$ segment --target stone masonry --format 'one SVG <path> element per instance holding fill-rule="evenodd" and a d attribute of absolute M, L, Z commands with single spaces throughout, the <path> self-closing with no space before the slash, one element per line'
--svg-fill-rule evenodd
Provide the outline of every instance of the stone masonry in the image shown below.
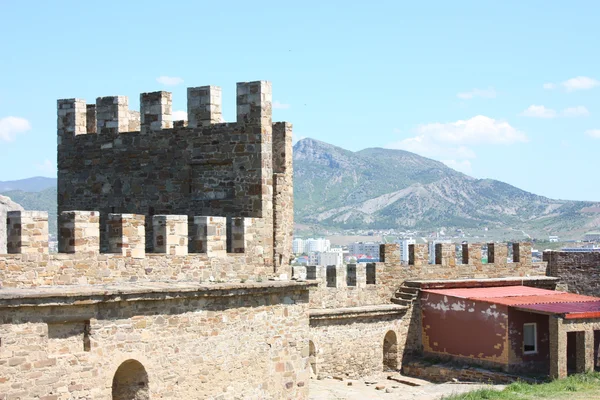
<path fill-rule="evenodd" d="M 457 262 L 455 246 L 444 244 L 436 248 L 435 264 L 430 264 L 427 245 L 419 244 L 409 246 L 409 265 L 401 265 L 398 244 L 381 244 L 380 255 L 381 262 L 342 266 L 321 266 L 293 267 L 293 274 L 296 279 L 319 282 L 310 291 L 310 310 L 311 372 L 318 376 L 358 377 L 368 375 L 386 368 L 401 368 L 404 362 L 423 352 L 421 333 L 421 313 L 419 303 L 403 299 L 401 291 L 406 282 L 418 280 L 444 280 L 462 282 L 466 279 L 513 278 L 516 282 L 534 277 L 546 276 L 546 263 L 532 263 L 530 243 L 519 243 L 514 246 L 520 256 L 507 262 L 508 247 L 505 243 L 488 246 L 496 263 L 483 263 L 481 255 L 482 244 L 467 244 L 461 249 L 464 263 Z"/>
<path fill-rule="evenodd" d="M 263 81 L 237 83 L 237 122 L 221 123 L 221 89 L 212 85 L 188 89 L 188 123 L 172 123 L 172 93 L 164 92 L 141 93 L 139 129 L 131 130 L 133 118 L 125 96 L 102 97 L 97 99 L 95 106 L 78 99 L 58 100 L 58 212 L 77 210 L 96 211 L 100 213 L 101 247 L 104 252 L 108 247 L 108 214 L 133 214 L 145 216 L 147 251 L 152 250 L 153 215 L 187 215 L 190 220 L 197 216 L 262 219 L 254 225 L 260 230 L 264 252 L 263 262 L 279 274 L 291 272 L 278 270 L 281 265 L 288 265 L 293 230 L 292 127 L 288 122 L 272 123 L 271 83 Z"/>
<path fill-rule="evenodd" d="M 584 252 L 580 253 L 556 251 L 547 251 L 543 253 L 543 258 L 548 264 L 548 275 L 559 277 L 568 290 L 571 292 L 593 296 L 600 296 L 600 253 L 596 252 Z"/>
<path fill-rule="evenodd" d="M 489 263 L 481 263 L 481 244 L 464 245 L 458 262 L 454 245 L 436 245 L 435 264 L 429 264 L 426 245 L 409 246 L 409 265 L 400 264 L 398 245 L 381 245 L 381 262 L 334 267 L 290 267 L 293 228 L 292 125 L 286 122 L 272 123 L 270 82 L 260 81 L 237 83 L 237 122 L 222 122 L 221 89 L 215 86 L 188 88 L 188 121 L 172 121 L 172 95 L 167 92 L 142 93 L 139 112 L 129 110 L 127 96 L 99 97 L 93 105 L 78 99 L 58 100 L 59 254 L 48 253 L 47 213 L 16 211 L 7 218 L 8 254 L 0 254 L 0 399 L 163 399 L 204 398 L 307 399 L 310 375 L 359 377 L 387 369 L 399 369 L 406 360 L 422 351 L 420 310 L 411 281 L 498 278 L 522 279 L 546 275 L 546 263 L 532 263 L 530 243 L 515 244 L 510 253 L 504 244 L 487 244 Z M 566 329 L 564 324 L 555 326 L 562 336 Z M 579 340 L 582 344 L 591 340 L 585 334 Z"/>

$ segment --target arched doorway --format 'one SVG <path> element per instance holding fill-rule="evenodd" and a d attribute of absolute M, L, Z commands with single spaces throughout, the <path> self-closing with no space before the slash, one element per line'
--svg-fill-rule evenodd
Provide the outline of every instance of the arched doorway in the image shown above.
<path fill-rule="evenodd" d="M 317 357 L 316 348 L 313 342 L 309 340 L 309 364 L 311 377 L 317 375 Z"/>
<path fill-rule="evenodd" d="M 388 331 L 384 337 L 383 348 L 383 366 L 384 370 L 396 370 L 398 365 L 397 339 L 397 337 L 394 331 Z"/>
<path fill-rule="evenodd" d="M 149 396 L 148 375 L 143 365 L 135 360 L 131 359 L 124 362 L 119 366 L 114 376 L 112 386 L 112 400 L 149 400 Z"/>

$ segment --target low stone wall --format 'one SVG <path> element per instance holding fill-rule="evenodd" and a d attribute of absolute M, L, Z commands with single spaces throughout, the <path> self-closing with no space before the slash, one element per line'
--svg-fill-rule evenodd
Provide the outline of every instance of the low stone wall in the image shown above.
<path fill-rule="evenodd" d="M 272 399 L 306 399 L 308 395 L 308 288 L 306 284 L 289 284 L 270 282 L 265 284 L 235 285 L 228 284 L 216 285 L 168 284 L 120 285 L 112 287 L 70 287 L 0 290 L 0 398 L 5 399 L 135 399 L 249 398 Z M 115 390 L 123 392 L 122 396 L 115 396 Z"/>
<path fill-rule="evenodd" d="M 334 310 L 329 309 L 323 313 L 311 309 L 310 324 L 310 339 L 312 343 L 313 352 L 310 356 L 310 366 L 313 374 L 321 377 L 334 376 L 357 378 L 384 370 L 384 353 L 388 355 L 386 362 L 393 369 L 400 368 L 405 341 L 408 336 L 408 328 L 410 320 L 405 307 L 390 305 L 383 306 L 362 307 Z M 391 347 L 384 345 L 386 335 Z"/>
<path fill-rule="evenodd" d="M 402 373 L 407 376 L 415 377 L 437 383 L 442 383 L 457 380 L 463 382 L 475 382 L 499 384 L 509 384 L 516 381 L 533 381 L 533 380 L 500 372 L 492 371 L 474 367 L 458 367 L 450 365 L 440 364 L 436 364 L 432 365 L 424 362 L 415 361 L 406 363 L 402 367 Z"/>

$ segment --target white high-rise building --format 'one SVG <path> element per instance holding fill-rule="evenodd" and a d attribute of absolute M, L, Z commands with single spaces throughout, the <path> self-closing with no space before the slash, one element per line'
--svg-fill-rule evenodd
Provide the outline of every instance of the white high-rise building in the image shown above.
<path fill-rule="evenodd" d="M 316 239 L 310 238 L 305 241 L 304 250 L 310 252 L 322 252 L 329 251 L 330 249 L 330 242 L 328 239 L 320 238 Z"/>
<path fill-rule="evenodd" d="M 305 252 L 305 241 L 302 239 L 298 238 L 293 240 L 293 253 L 296 254 L 301 254 Z"/>
<path fill-rule="evenodd" d="M 329 251 L 323 252 L 318 253 L 319 257 L 318 265 L 325 266 L 333 265 L 338 266 L 343 265 L 343 250 L 340 248 L 333 248 Z"/>
<path fill-rule="evenodd" d="M 400 258 L 402 262 L 408 263 L 409 257 L 408 246 L 412 244 L 416 244 L 416 243 L 415 239 L 411 238 L 402 238 L 395 242 L 399 244 L 400 252 Z"/>

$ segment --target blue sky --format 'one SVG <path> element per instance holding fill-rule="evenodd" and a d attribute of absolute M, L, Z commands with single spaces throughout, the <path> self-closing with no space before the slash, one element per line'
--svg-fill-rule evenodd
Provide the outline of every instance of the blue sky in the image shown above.
<path fill-rule="evenodd" d="M 304 1 L 289 5 L 280 1 L 143 1 L 70 1 L 52 2 L 0 0 L 0 163 L 0 181 L 40 175 L 55 176 L 56 144 L 56 99 L 78 97 L 94 103 L 96 96 L 129 95 L 131 109 L 139 109 L 139 93 L 165 89 L 173 92 L 174 110 L 186 110 L 186 87 L 213 84 L 223 87 L 224 119 L 235 120 L 235 82 L 265 79 L 273 82 L 274 119 L 293 122 L 295 138 L 312 137 L 352 150 L 374 147 L 403 148 L 439 160 L 474 177 L 498 179 L 535 193 L 557 198 L 600 201 L 600 188 L 597 177 L 600 164 L 600 53 L 598 49 L 600 1 L 452 1 Z"/>

